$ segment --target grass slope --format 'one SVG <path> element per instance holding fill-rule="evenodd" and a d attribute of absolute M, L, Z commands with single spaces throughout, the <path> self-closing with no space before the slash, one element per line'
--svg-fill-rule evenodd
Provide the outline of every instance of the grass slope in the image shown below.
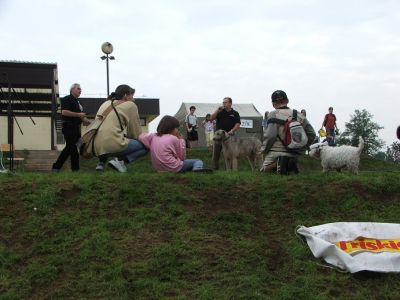
<path fill-rule="evenodd" d="M 110 170 L 100 174 L 92 171 L 96 161 L 84 162 L 82 169 L 87 172 L 72 173 L 68 171 L 57 174 L 20 173 L 0 176 L 0 299 L 174 299 L 377 299 L 398 299 L 400 288 L 398 274 L 362 273 L 351 275 L 320 266 L 307 247 L 293 234 L 297 225 L 311 226 L 329 222 L 354 221 L 399 222 L 400 166 L 363 158 L 359 177 L 344 173 L 321 174 L 319 161 L 301 158 L 301 175 L 284 177 L 250 172 L 246 162 L 239 163 L 241 171 L 234 173 L 220 171 L 213 174 L 179 174 L 155 173 L 150 169 L 148 156 L 130 167 L 128 174 L 120 174 Z M 201 157 L 208 163 L 210 154 L 205 150 L 191 150 L 188 157 Z"/>

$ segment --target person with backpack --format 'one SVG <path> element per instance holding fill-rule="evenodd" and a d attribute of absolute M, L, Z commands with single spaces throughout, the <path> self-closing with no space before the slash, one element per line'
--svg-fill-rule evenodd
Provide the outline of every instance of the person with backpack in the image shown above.
<path fill-rule="evenodd" d="M 279 174 L 288 174 L 292 171 L 298 174 L 297 158 L 304 153 L 308 146 L 312 144 L 316 136 L 315 131 L 304 115 L 295 110 L 288 107 L 289 100 L 285 92 L 281 90 L 276 90 L 271 97 L 273 106 L 275 110 L 271 111 L 268 115 L 267 127 L 264 133 L 263 146 L 262 144 L 261 151 L 265 156 L 261 171 L 272 172 L 276 171 Z"/>
<path fill-rule="evenodd" d="M 336 123 L 336 117 L 334 113 L 333 115 L 333 107 L 329 107 L 328 112 L 329 113 L 325 115 L 324 120 L 321 127 L 322 130 L 324 126 L 325 127 L 327 139 L 329 146 L 335 146 L 335 136 L 337 131 L 338 133 L 338 129 Z"/>

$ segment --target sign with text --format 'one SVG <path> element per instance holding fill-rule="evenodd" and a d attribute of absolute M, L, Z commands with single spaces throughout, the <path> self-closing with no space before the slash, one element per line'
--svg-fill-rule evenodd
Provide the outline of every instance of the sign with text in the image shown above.
<path fill-rule="evenodd" d="M 239 127 L 244 128 L 253 128 L 253 120 L 243 119 L 241 119 L 241 126 Z"/>

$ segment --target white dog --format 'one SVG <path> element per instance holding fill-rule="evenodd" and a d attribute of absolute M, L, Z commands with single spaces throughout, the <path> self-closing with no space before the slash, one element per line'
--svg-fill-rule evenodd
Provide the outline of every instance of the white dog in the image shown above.
<path fill-rule="evenodd" d="M 229 135 L 226 131 L 222 130 L 217 130 L 214 134 L 214 142 L 222 145 L 226 167 L 226 170 L 230 170 L 237 171 L 237 158 L 248 158 L 252 171 L 260 167 L 262 161 L 262 157 L 260 153 L 261 145 L 261 141 L 256 138 L 240 138 Z"/>
<path fill-rule="evenodd" d="M 360 159 L 360 155 L 364 147 L 364 140 L 360 136 L 358 148 L 356 147 L 345 145 L 334 147 L 328 146 L 328 142 L 315 144 L 311 145 L 309 155 L 312 157 L 321 159 L 321 164 L 324 172 L 331 170 L 335 170 L 339 171 L 344 168 L 347 168 L 351 173 L 358 174 L 359 163 Z"/>

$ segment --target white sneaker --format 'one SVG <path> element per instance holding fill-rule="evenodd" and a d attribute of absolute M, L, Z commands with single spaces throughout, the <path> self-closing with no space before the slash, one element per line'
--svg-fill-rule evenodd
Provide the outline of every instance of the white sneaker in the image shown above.
<path fill-rule="evenodd" d="M 108 163 L 112 168 L 122 173 L 128 172 L 127 171 L 127 169 L 123 161 L 119 161 L 118 159 L 113 159 L 108 162 Z"/>
<path fill-rule="evenodd" d="M 103 162 L 99 162 L 96 167 L 96 171 L 104 171 L 105 165 L 105 163 Z"/>

